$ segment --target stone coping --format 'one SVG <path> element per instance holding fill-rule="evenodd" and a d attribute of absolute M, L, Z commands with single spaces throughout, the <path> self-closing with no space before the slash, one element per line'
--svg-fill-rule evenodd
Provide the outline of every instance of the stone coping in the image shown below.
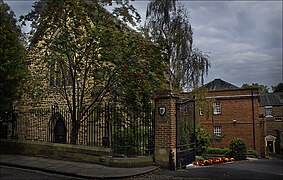
<path fill-rule="evenodd" d="M 14 154 L 28 156 L 40 157 L 53 159 L 66 160 L 78 162 L 93 163 L 114 167 L 125 167 L 125 168 L 149 166 L 153 165 L 153 157 L 151 156 L 123 157 L 125 158 L 116 157 L 112 157 L 112 149 L 108 148 L 99 147 L 91 146 L 75 145 L 67 144 L 59 144 L 47 142 L 28 141 L 18 140 L 5 140 L 1 139 L 0 142 L 1 147 L 0 151 L 4 154 Z"/>

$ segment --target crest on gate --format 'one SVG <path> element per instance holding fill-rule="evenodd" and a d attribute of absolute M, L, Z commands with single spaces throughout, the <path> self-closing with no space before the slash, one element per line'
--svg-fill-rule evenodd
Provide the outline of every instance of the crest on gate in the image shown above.
<path fill-rule="evenodd" d="M 166 107 L 159 107 L 159 109 L 158 110 L 160 115 L 163 116 L 166 114 Z"/>

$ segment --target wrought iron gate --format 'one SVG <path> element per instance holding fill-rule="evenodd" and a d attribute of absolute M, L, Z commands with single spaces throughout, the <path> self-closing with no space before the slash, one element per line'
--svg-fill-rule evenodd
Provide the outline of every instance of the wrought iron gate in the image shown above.
<path fill-rule="evenodd" d="M 122 106 L 113 105 L 107 104 L 103 106 L 94 106 L 90 108 L 80 122 L 78 134 L 77 144 L 82 145 L 112 148 L 115 155 L 132 156 L 149 156 L 154 154 L 155 136 L 155 125 L 154 107 L 148 107 L 138 108 Z M 37 108 L 19 111 L 13 113 L 12 138 L 27 140 L 48 142 L 57 143 L 70 144 L 72 124 L 71 115 L 68 108 L 64 107 L 59 107 L 58 105 L 54 105 L 49 108 Z"/>
<path fill-rule="evenodd" d="M 196 143 L 195 128 L 195 101 L 194 99 L 190 99 L 183 102 L 181 102 L 176 104 L 177 110 L 177 117 L 176 128 L 177 136 L 176 142 L 177 142 L 176 146 L 177 148 L 176 159 L 176 163 L 177 169 L 179 169 L 194 161 L 195 159 L 195 147 Z"/>

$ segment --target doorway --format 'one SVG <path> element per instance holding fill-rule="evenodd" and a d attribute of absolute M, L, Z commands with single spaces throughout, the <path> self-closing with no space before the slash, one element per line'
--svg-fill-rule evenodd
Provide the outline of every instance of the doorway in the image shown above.
<path fill-rule="evenodd" d="M 265 137 L 265 144 L 267 149 L 265 150 L 267 150 L 271 153 L 275 153 L 275 145 L 276 137 L 271 135 L 269 135 Z"/>
<path fill-rule="evenodd" d="M 57 143 L 66 144 L 66 127 L 64 121 L 61 117 L 58 117 L 55 123 L 56 123 L 54 127 L 54 143 Z"/>
<path fill-rule="evenodd" d="M 273 141 L 267 141 L 267 145 L 269 152 L 273 153 L 274 152 L 273 145 Z"/>

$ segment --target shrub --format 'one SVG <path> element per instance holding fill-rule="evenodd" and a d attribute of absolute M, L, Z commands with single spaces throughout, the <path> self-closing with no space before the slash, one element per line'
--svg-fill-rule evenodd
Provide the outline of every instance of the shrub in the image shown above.
<path fill-rule="evenodd" d="M 197 124 L 196 127 L 196 155 L 202 156 L 200 155 L 202 155 L 206 152 L 208 148 L 211 144 L 211 141 L 208 133 L 206 133 L 202 126 Z"/>
<path fill-rule="evenodd" d="M 226 154 L 229 150 L 229 148 L 208 148 L 207 150 L 207 154 Z"/>
<path fill-rule="evenodd" d="M 249 150 L 247 153 L 247 155 L 255 158 L 260 158 L 260 155 L 257 151 L 253 150 Z"/>
<path fill-rule="evenodd" d="M 229 148 L 228 151 L 223 155 L 228 158 L 233 158 L 234 157 L 231 150 Z"/>
<path fill-rule="evenodd" d="M 196 156 L 195 161 L 201 161 L 205 160 L 205 158 L 201 156 Z"/>
<path fill-rule="evenodd" d="M 245 140 L 238 138 L 233 139 L 230 143 L 229 148 L 230 148 L 232 157 L 239 159 L 239 160 L 246 159 L 247 155 L 246 143 Z"/>

